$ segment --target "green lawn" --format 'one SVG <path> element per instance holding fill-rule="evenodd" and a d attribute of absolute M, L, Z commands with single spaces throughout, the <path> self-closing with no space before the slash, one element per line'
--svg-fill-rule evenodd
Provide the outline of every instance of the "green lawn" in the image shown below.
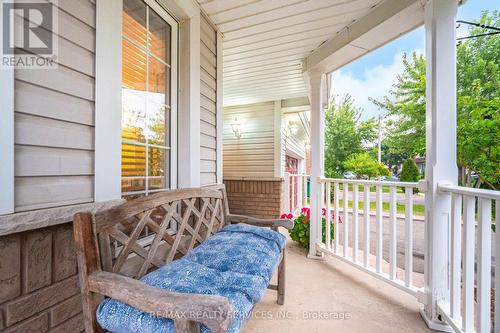
<path fill-rule="evenodd" d="M 425 210 L 424 205 L 414 204 L 413 207 L 413 214 L 416 215 L 423 216 L 425 212 Z M 397 213 L 400 214 L 404 214 L 405 212 L 405 205 L 403 204 L 397 203 Z M 387 202 L 383 202 L 382 208 L 383 212 L 387 212 L 387 214 L 390 210 L 390 204 Z M 373 212 L 377 211 L 376 210 L 376 203 L 374 202 L 370 202 L 370 210 Z M 364 207 L 364 202 L 360 201 L 359 203 L 358 201 L 358 209 L 363 211 Z M 342 209 L 343 205 L 343 200 L 339 200 L 339 208 Z M 348 203 L 349 208 L 353 208 L 353 202 L 350 200 Z M 333 201 L 331 207 L 333 208 Z"/>
<path fill-rule="evenodd" d="M 386 186 L 383 186 L 382 188 L 382 192 L 385 193 L 390 193 L 390 187 Z M 405 191 L 403 187 L 397 187 L 397 193 L 404 193 Z M 371 187 L 370 185 L 370 192 L 376 192 L 376 186 L 372 185 Z M 348 188 L 351 193 L 353 190 L 353 184 L 348 184 Z M 360 192 L 365 190 L 363 185 L 359 185 L 358 187 Z M 339 190 L 342 191 L 343 189 L 343 184 L 339 184 Z M 332 192 L 333 190 L 333 185 L 332 187 Z"/>
<path fill-rule="evenodd" d="M 424 205 L 414 204 L 413 207 L 413 214 L 419 216 L 425 216 L 425 209 Z M 397 203 L 397 214 L 405 214 L 405 205 Z M 390 212 L 390 204 L 387 202 L 383 202 L 383 212 Z M 370 211 L 375 213 L 376 209 L 376 203 L 371 201 L 370 204 Z M 364 202 L 359 200 L 358 205 L 358 209 L 363 213 L 364 206 Z M 339 208 L 343 210 L 343 200 L 339 198 Z M 350 200 L 348 203 L 349 208 L 353 208 L 353 202 Z M 331 209 L 335 208 L 333 200 L 331 204 Z M 310 205 L 310 199 L 307 200 L 307 205 Z"/>

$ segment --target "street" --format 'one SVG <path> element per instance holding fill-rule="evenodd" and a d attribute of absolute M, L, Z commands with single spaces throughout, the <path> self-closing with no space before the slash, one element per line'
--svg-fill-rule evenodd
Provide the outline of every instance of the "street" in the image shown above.
<path fill-rule="evenodd" d="M 419 273 L 424 273 L 424 259 L 425 241 L 424 243 L 425 222 L 421 220 L 413 220 L 413 271 Z M 404 269 L 405 267 L 405 226 L 404 221 L 398 218 L 396 226 L 397 246 L 397 267 Z M 389 262 L 390 256 L 390 222 L 389 218 L 383 218 L 383 257 L 385 261 Z M 376 255 L 377 239 L 377 229 L 375 216 L 370 216 L 370 254 Z M 360 213 L 358 225 L 358 248 L 364 251 L 364 230 L 365 226 L 364 221 L 364 215 Z M 352 218 L 352 214 L 349 214 L 349 247 L 353 247 L 354 234 Z M 339 225 L 339 244 L 344 244 L 344 233 L 346 222 Z"/>
<path fill-rule="evenodd" d="M 416 218 L 413 222 L 413 271 L 419 273 L 424 273 L 425 232 L 425 221 Z M 396 229 L 397 247 L 397 268 L 405 269 L 405 226 L 404 219 L 397 219 Z M 385 261 L 389 262 L 390 258 L 390 219 L 387 217 L 383 217 L 383 257 Z M 376 256 L 377 237 L 376 220 L 375 216 L 370 216 L 370 253 Z M 358 246 L 359 250 L 364 250 L 364 215 L 359 213 L 358 232 L 358 237 L 359 241 Z M 349 247 L 353 247 L 353 236 L 354 234 L 353 217 L 351 213 L 349 215 Z M 345 222 L 339 225 L 339 245 L 344 244 L 344 238 Z M 495 243 L 493 240 L 492 245 L 492 267 L 494 267 L 495 261 L 494 252 L 495 254 Z M 476 234 L 475 239 L 477 239 L 477 225 L 476 228 Z M 493 268 L 492 270 L 492 278 L 494 277 Z M 477 254 L 477 242 L 475 252 Z"/>

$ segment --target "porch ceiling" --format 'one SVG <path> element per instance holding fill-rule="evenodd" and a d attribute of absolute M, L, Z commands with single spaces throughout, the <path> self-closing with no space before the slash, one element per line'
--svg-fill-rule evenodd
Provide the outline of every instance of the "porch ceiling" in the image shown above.
<path fill-rule="evenodd" d="M 303 76 L 302 60 L 327 41 L 337 36 L 349 26 L 370 14 L 383 3 L 393 0 L 219 0 L 197 0 L 202 8 L 223 34 L 223 71 L 224 105 L 241 104 L 303 96 L 307 96 L 307 90 Z M 359 48 L 344 50 L 343 58 L 354 59 L 360 56 Z"/>

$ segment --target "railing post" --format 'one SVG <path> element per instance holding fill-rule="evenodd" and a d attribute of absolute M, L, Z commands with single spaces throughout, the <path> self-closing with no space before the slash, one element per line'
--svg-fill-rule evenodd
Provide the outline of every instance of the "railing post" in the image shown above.
<path fill-rule="evenodd" d="M 319 179 L 324 176 L 324 120 L 325 122 L 323 99 L 323 94 L 324 74 L 319 70 L 312 69 L 308 74 L 309 80 L 311 111 L 311 197 L 310 232 L 310 240 L 309 257 L 318 258 L 316 243 L 321 242 L 322 202 L 322 185 Z"/>
<path fill-rule="evenodd" d="M 308 176 L 303 176 L 301 179 L 303 190 L 303 197 L 301 198 L 302 206 L 303 207 L 307 205 L 307 186 Z"/>
<path fill-rule="evenodd" d="M 302 195 L 303 191 L 302 184 L 302 178 L 300 174 L 298 174 L 297 177 L 297 207 L 300 208 L 302 207 Z"/>
<path fill-rule="evenodd" d="M 425 6 L 426 54 L 426 175 L 427 187 L 425 207 L 426 211 L 425 238 L 426 242 L 425 257 L 425 284 L 426 302 L 425 307 L 421 313 L 429 327 L 436 330 L 449 331 L 449 327 L 441 319 L 438 312 L 437 301 L 449 301 L 448 271 L 449 257 L 449 241 L 451 210 L 451 195 L 440 192 L 438 188 L 438 183 L 456 184 L 458 175 L 456 163 L 456 46 L 455 33 L 457 6 L 457 0 L 428 0 Z"/>
<path fill-rule="evenodd" d="M 283 212 L 281 213 L 289 213 L 290 211 L 290 174 L 287 172 L 285 172 L 284 175 L 284 188 L 283 207 Z"/>

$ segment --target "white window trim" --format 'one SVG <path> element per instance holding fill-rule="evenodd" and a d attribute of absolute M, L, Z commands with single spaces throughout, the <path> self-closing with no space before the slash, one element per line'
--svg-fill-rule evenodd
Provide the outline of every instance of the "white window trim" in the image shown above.
<path fill-rule="evenodd" d="M 150 190 L 146 187 L 146 193 L 152 193 L 177 188 L 177 175 L 178 165 L 177 161 L 178 123 L 177 117 L 178 103 L 178 36 L 178 22 L 161 6 L 155 0 L 143 0 L 147 6 L 159 15 L 171 28 L 171 49 L 170 74 L 171 78 L 170 86 L 170 128 L 166 129 L 168 134 L 170 135 L 170 141 L 168 149 L 170 158 L 168 171 L 170 178 L 168 187 L 160 190 Z M 145 179 L 151 178 L 148 174 Z"/>
<path fill-rule="evenodd" d="M 148 0 L 147 3 L 149 3 L 151 8 L 152 8 L 163 17 L 171 27 L 171 60 L 170 67 L 171 83 L 170 106 L 170 128 L 168 129 L 170 132 L 170 167 L 169 171 L 170 179 L 170 189 L 175 189 L 178 185 L 178 168 L 179 170 L 178 161 L 178 95 L 179 87 L 178 83 L 179 77 L 178 72 L 179 50 L 178 44 L 179 32 L 178 22 L 155 1 Z M 165 15 L 160 14 L 160 13 L 164 13 Z"/>
<path fill-rule="evenodd" d="M 14 141 L 14 70 L 12 67 L 0 68 L 0 87 L 3 87 L 0 91 L 0 149 L 1 153 L 0 170 L 0 215 L 14 213 L 15 199 L 15 191 L 14 186 L 15 182 Z"/>
<path fill-rule="evenodd" d="M 216 68 L 216 109 L 216 130 L 217 136 L 216 140 L 217 146 L 216 174 L 216 180 L 219 184 L 223 183 L 223 125 L 224 127 L 223 120 L 223 63 L 222 59 L 223 49 L 223 37 L 221 32 L 217 31 L 216 60 L 217 65 Z"/>
<path fill-rule="evenodd" d="M 122 104 L 122 20 L 123 0 L 97 0 L 96 5 L 96 72 L 95 95 L 95 197 L 96 202 L 117 199 L 122 197 L 121 180 L 121 150 L 122 140 L 121 136 Z M 178 167 L 177 158 L 177 104 L 178 84 L 175 78 L 172 82 L 171 107 L 170 105 L 171 115 L 170 171 L 170 188 L 177 188 L 177 171 Z M 178 47 L 177 43 L 178 29 L 178 24 L 166 11 L 162 6 L 152 0 L 143 1 L 164 19 L 172 27 L 172 46 L 171 77 L 177 78 Z"/>
<path fill-rule="evenodd" d="M 200 64 L 200 22 L 202 13 L 197 2 L 193 0 L 157 0 L 162 7 L 179 21 L 179 73 L 178 78 L 179 82 L 178 117 L 178 171 L 178 187 L 182 188 L 189 187 L 199 187 L 201 183 L 200 162 Z M 222 147 L 217 155 L 218 171 L 217 181 L 222 182 Z M 222 94 L 219 103 L 222 113 Z M 221 146 L 222 144 L 222 135 L 219 135 Z M 222 85 L 218 91 L 222 93 Z M 222 78 L 222 72 L 217 77 Z M 217 67 L 222 70 L 222 65 Z M 219 53 L 222 57 L 222 49 Z M 222 115 L 219 120 L 222 122 Z M 222 46 L 222 42 L 218 45 Z"/>

